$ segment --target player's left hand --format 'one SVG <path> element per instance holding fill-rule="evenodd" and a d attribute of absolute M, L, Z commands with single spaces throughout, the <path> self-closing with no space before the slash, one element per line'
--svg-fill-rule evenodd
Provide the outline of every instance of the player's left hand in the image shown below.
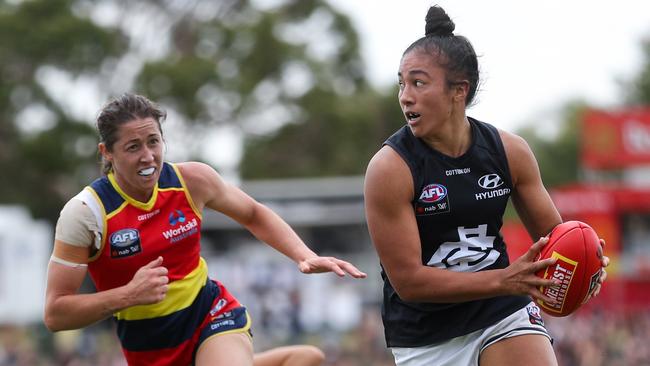
<path fill-rule="evenodd" d="M 333 272 L 342 278 L 347 273 L 355 278 L 365 278 L 367 275 L 348 262 L 334 257 L 326 257 L 316 256 L 304 260 L 298 263 L 299 270 L 303 273 L 308 274 L 329 272 Z"/>
<path fill-rule="evenodd" d="M 605 241 L 601 237 L 600 242 L 600 246 L 598 252 L 598 256 L 600 257 L 602 266 L 601 273 L 599 278 L 598 283 L 592 293 L 590 294 L 589 298 L 592 298 L 598 295 L 601 289 L 602 285 L 607 277 L 607 273 L 605 269 L 609 264 L 610 261 L 608 257 L 603 254 L 603 249 L 605 246 Z"/>

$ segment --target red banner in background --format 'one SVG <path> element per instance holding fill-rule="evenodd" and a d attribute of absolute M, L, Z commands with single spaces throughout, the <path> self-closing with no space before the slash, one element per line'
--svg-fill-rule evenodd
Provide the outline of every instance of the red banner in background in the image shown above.
<path fill-rule="evenodd" d="M 582 161 L 584 166 L 595 169 L 610 169 L 621 168 L 650 163 L 650 108 L 634 108 L 611 112 L 596 110 L 590 110 L 585 113 L 582 120 L 581 138 Z"/>

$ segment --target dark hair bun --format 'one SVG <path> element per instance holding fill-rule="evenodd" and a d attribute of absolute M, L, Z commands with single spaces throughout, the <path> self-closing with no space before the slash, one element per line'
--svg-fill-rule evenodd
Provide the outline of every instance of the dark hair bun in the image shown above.
<path fill-rule="evenodd" d="M 433 36 L 446 37 L 453 36 L 453 32 L 455 28 L 455 24 L 453 22 L 444 10 L 440 6 L 436 5 L 431 7 L 430 7 L 426 16 L 425 36 Z"/>

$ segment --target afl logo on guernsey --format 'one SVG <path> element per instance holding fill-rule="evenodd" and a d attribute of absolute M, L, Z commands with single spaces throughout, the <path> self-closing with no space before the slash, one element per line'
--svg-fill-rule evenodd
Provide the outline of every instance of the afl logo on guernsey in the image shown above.
<path fill-rule="evenodd" d="M 450 210 L 449 200 L 447 188 L 441 184 L 435 183 L 426 185 L 422 190 L 418 199 L 415 203 L 415 214 L 418 216 L 429 215 L 449 212 Z"/>
<path fill-rule="evenodd" d="M 428 184 L 423 190 L 421 194 L 419 199 L 421 202 L 432 203 L 437 202 L 443 199 L 447 196 L 447 188 L 440 184 Z"/>
<path fill-rule="evenodd" d="M 124 229 L 114 232 L 109 238 L 111 254 L 111 258 L 118 258 L 127 257 L 141 252 L 141 246 L 139 234 L 139 230 L 129 228 L 128 229 Z"/>

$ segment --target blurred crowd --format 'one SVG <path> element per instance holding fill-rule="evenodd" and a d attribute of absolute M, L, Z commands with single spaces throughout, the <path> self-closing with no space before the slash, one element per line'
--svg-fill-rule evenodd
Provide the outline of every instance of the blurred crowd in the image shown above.
<path fill-rule="evenodd" d="M 219 279 L 249 308 L 253 322 L 253 334 L 256 351 L 289 344 L 310 344 L 320 347 L 327 355 L 325 366 L 381 366 L 394 364 L 390 351 L 386 349 L 380 315 L 381 282 L 375 257 L 361 252 L 356 257 L 344 256 L 369 274 L 366 280 L 342 279 L 330 274 L 304 276 L 297 271 L 294 264 L 277 255 L 268 255 L 262 245 L 257 249 L 246 248 L 226 254 L 207 255 L 211 277 Z M 566 318 L 544 317 L 554 340 L 554 345 L 560 366 L 650 365 L 650 348 L 647 343 L 650 338 L 650 303 L 648 308 L 633 312 L 610 311 L 586 309 Z M 73 366 L 125 366 L 111 319 L 82 330 L 50 333 L 38 322 L 26 326 L 0 325 L 0 366 L 31 366 L 50 365 Z"/>
<path fill-rule="evenodd" d="M 611 366 L 650 365 L 650 348 L 647 343 L 650 338 L 650 311 L 630 314 L 616 313 L 595 313 L 559 318 L 546 318 L 547 324 L 554 338 L 554 346 L 560 366 Z M 52 336 L 40 325 L 25 327 L 0 326 L 0 366 L 29 366 L 50 365 L 73 366 L 125 366 L 111 323 L 106 322 L 82 331 L 64 332 Z M 306 333 L 294 336 L 295 341 L 317 345 L 327 354 L 326 366 L 378 366 L 393 365 L 392 355 L 384 346 L 382 329 L 377 308 L 366 307 L 359 326 L 345 332 L 338 332 L 326 329 L 317 333 Z M 273 339 L 272 333 L 257 324 L 255 338 Z"/>

